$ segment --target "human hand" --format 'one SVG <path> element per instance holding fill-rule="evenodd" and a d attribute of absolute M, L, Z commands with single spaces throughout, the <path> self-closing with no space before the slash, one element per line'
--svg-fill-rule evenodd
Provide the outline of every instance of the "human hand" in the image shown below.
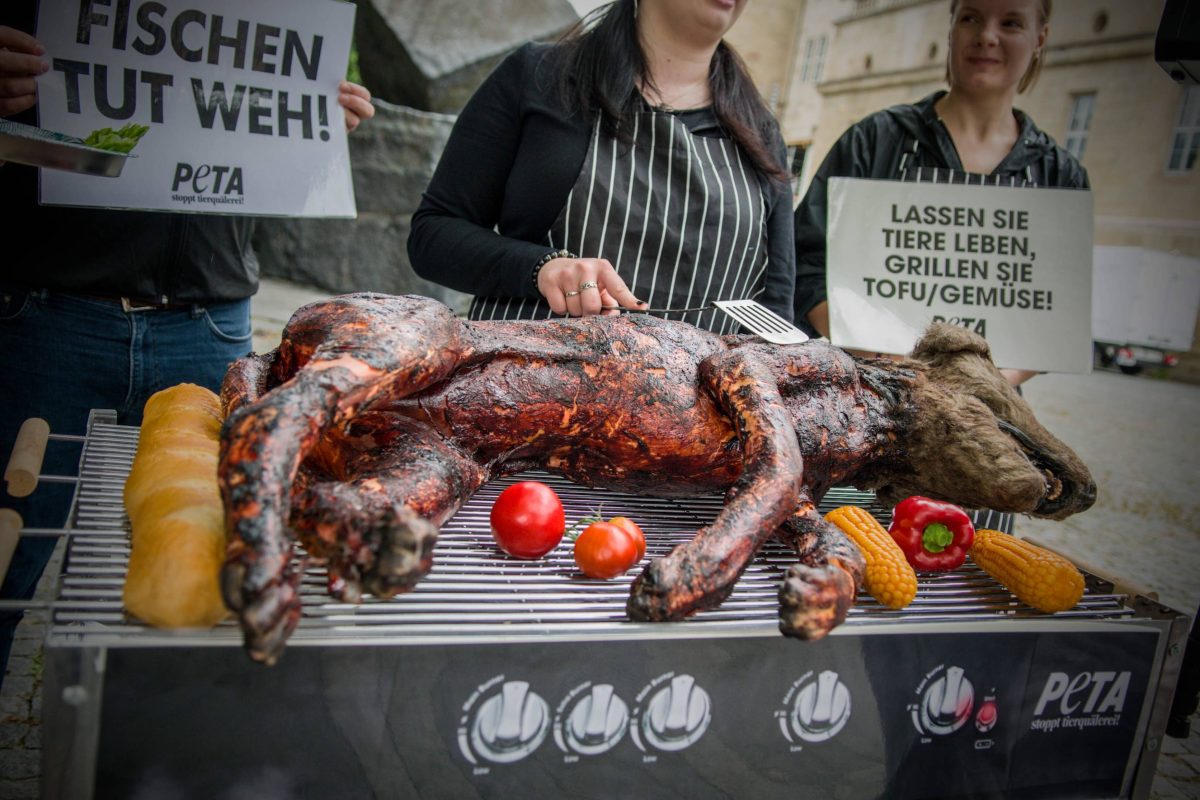
<path fill-rule="evenodd" d="M 1040 373 L 1038 371 L 1013 368 L 1000 368 L 1000 372 L 1012 386 L 1017 387 Z"/>
<path fill-rule="evenodd" d="M 32 107 L 36 102 L 36 76 L 43 74 L 49 69 L 49 63 L 40 57 L 45 53 L 44 47 L 33 36 L 8 26 L 0 26 L 0 117 L 16 114 Z"/>
<path fill-rule="evenodd" d="M 354 131 L 362 121 L 373 117 L 375 113 L 374 107 L 371 103 L 371 94 L 364 86 L 343 80 L 339 85 L 339 91 L 338 102 L 344 109 L 346 132 L 350 133 Z"/>
<path fill-rule="evenodd" d="M 546 263 L 539 271 L 537 277 L 538 289 L 555 313 L 576 316 L 619 313 L 618 308 L 637 309 L 645 308 L 647 304 L 637 299 L 607 260 L 586 258 L 556 258 Z"/>

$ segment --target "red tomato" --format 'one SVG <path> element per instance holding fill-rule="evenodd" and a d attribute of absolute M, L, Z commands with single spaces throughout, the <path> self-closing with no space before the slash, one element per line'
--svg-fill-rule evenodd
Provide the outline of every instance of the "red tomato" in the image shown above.
<path fill-rule="evenodd" d="M 565 531 L 565 516 L 562 504 L 555 492 L 546 484 L 535 481 L 523 481 L 510 486 L 501 493 L 493 505 L 490 514 L 491 529 L 498 546 L 511 556 L 527 559 L 539 558 L 552 550 L 561 540 Z"/>
<path fill-rule="evenodd" d="M 645 555 L 646 546 L 644 534 L 640 527 L 632 520 L 627 517 L 622 516 L 618 516 L 609 520 L 610 523 L 623 529 L 633 537 L 637 550 L 637 561 L 640 561 Z"/>
<path fill-rule="evenodd" d="M 576 563 L 584 574 L 590 577 L 600 579 L 609 579 L 621 575 L 638 561 L 638 548 L 633 536 L 623 528 L 608 522 L 591 522 L 576 539 L 574 546 L 574 557 Z"/>

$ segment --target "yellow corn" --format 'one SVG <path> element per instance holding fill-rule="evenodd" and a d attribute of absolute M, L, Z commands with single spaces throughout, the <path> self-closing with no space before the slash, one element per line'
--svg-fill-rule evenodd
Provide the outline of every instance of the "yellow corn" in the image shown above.
<path fill-rule="evenodd" d="M 864 583 L 866 590 L 880 603 L 892 609 L 901 609 L 911 603 L 917 592 L 917 577 L 900 547 L 891 536 L 867 510 L 856 506 L 843 506 L 829 512 L 825 519 L 839 528 L 857 545 L 863 556 L 866 564 Z"/>
<path fill-rule="evenodd" d="M 973 545 L 969 552 L 976 564 L 1011 591 L 1021 601 L 1046 613 L 1053 613 L 1075 607 L 1084 592 L 1084 577 L 1070 561 L 1055 553 L 1000 531 L 981 529 L 976 531 Z"/>

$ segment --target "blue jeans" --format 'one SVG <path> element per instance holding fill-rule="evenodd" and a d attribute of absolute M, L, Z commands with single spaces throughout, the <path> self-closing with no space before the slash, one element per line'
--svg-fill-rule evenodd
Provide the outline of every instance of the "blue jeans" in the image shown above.
<path fill-rule="evenodd" d="M 123 311 L 120 302 L 50 292 L 0 289 L 0 371 L 5 387 L 0 406 L 0 463 L 6 463 L 21 423 L 31 415 L 47 419 L 52 433 L 83 434 L 91 408 L 115 409 L 121 424 L 140 425 L 145 400 L 154 392 L 182 382 L 192 382 L 218 391 L 229 362 L 250 352 L 250 299 L 172 310 Z M 0 590 L 0 600 L 31 599 L 56 543 L 56 538 L 22 536 Z M 73 486 L 42 482 L 30 497 L 21 499 L 0 494 L 0 506 L 17 509 L 26 527 L 60 528 L 66 523 Z M 43 474 L 77 475 L 80 453 L 78 443 L 49 442 L 42 468 Z M 0 610 L 0 685 L 3 678 L 17 624 L 24 612 Z"/>

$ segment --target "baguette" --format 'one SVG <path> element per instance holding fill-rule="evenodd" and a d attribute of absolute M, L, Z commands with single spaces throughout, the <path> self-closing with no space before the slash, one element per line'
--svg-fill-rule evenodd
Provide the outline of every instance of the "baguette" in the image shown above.
<path fill-rule="evenodd" d="M 146 623 L 163 628 L 211 627 L 229 614 L 220 593 L 219 576 L 225 557 L 225 530 L 223 508 L 217 482 L 219 439 L 222 420 L 219 399 L 210 390 L 191 384 L 180 384 L 152 395 L 145 407 L 137 452 L 124 489 L 124 502 L 131 524 L 131 554 L 123 595 L 126 610 Z"/>

